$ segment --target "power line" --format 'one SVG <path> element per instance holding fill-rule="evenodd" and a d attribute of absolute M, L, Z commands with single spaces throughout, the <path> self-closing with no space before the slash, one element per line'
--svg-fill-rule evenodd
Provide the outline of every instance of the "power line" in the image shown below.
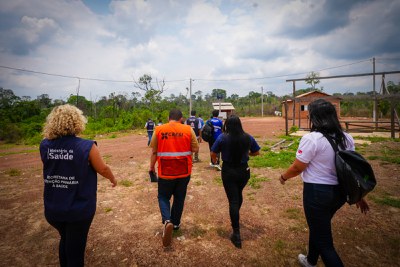
<path fill-rule="evenodd" d="M 6 66 L 0 65 L 0 69 L 1 68 L 18 71 L 31 73 L 44 75 L 58 77 L 84 80 L 104 82 L 127 83 L 133 83 L 135 80 L 118 80 L 104 79 L 84 77 L 75 76 L 51 73 L 32 70 L 17 68 Z M 269 79 L 281 78 L 285 77 L 302 75 L 306 75 L 310 72 L 304 72 L 300 73 L 296 73 L 281 75 L 261 77 L 249 78 L 242 78 L 220 79 L 212 79 L 194 78 L 194 80 L 201 81 L 217 82 L 238 81 L 262 80 Z M 365 60 L 359 61 L 332 67 L 324 68 L 316 71 L 318 72 L 331 69 L 340 68 L 357 64 L 369 61 L 372 59 L 367 59 Z M 190 80 L 188 79 L 181 79 L 179 80 L 164 80 L 165 83 L 178 82 L 185 82 Z M 389 60 L 388 58 L 384 60 Z M 392 60 L 397 60 L 396 58 Z"/>
<path fill-rule="evenodd" d="M 31 73 L 44 75 L 58 77 L 76 79 L 94 81 L 107 82 L 126 83 L 132 83 L 135 81 L 131 80 L 117 80 L 103 79 L 93 78 L 74 76 L 66 75 L 50 73 L 38 71 L 31 70 L 25 69 L 17 68 L 6 66 L 4 66 L 0 65 L 0 68 L 8 69 L 13 70 Z M 187 81 L 185 80 L 172 80 L 170 81 L 167 82 L 174 82 Z"/>
<path fill-rule="evenodd" d="M 257 80 L 268 79 L 281 78 L 290 76 L 305 75 L 306 75 L 310 72 L 306 72 L 304 73 L 300 73 L 288 74 L 284 75 L 270 76 L 258 78 L 247 78 L 239 79 L 241 78 L 235 79 L 221 79 L 217 80 L 209 79 L 196 79 L 194 80 L 211 81 L 228 81 L 247 80 Z M 317 72 L 321 71 L 326 70 L 344 67 L 361 63 L 365 62 L 370 61 L 370 59 L 366 59 L 361 61 L 350 63 L 338 66 L 325 68 L 323 69 L 317 70 Z"/>

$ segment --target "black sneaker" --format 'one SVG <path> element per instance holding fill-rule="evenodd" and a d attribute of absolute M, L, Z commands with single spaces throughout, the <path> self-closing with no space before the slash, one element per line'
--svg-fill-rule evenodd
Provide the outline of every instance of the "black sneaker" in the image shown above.
<path fill-rule="evenodd" d="M 168 221 L 165 221 L 162 238 L 163 246 L 166 247 L 170 246 L 170 245 L 172 241 L 172 236 L 173 228 L 174 228 L 172 223 L 171 222 L 167 220 Z"/>
<path fill-rule="evenodd" d="M 176 231 L 180 229 L 180 225 L 173 225 L 173 230 Z"/>
<path fill-rule="evenodd" d="M 231 238 L 230 239 L 232 243 L 233 243 L 235 247 L 241 249 L 242 247 L 241 239 L 240 234 L 241 233 L 235 233 L 235 232 L 231 234 Z"/>

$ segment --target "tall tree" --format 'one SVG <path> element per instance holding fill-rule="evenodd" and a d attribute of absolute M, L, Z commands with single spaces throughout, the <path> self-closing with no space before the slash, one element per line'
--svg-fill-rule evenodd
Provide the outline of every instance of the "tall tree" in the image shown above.
<path fill-rule="evenodd" d="M 150 106 L 152 113 L 154 113 L 154 108 L 156 103 L 160 101 L 161 101 L 161 95 L 164 91 L 165 81 L 163 80 L 160 82 L 156 80 L 155 85 L 156 83 L 157 88 L 154 87 L 154 83 L 152 78 L 149 74 L 145 74 L 136 82 L 135 80 L 135 87 L 136 87 L 145 92 L 144 97 L 144 99 Z"/>
<path fill-rule="evenodd" d="M 221 89 L 213 89 L 211 95 L 212 97 L 216 99 L 220 98 L 222 99 L 226 99 L 227 94 L 226 91 L 227 90 Z"/>
<path fill-rule="evenodd" d="M 12 106 L 13 106 L 14 103 L 20 100 L 20 98 L 14 94 L 14 92 L 10 89 L 8 89 L 0 88 L 0 108 L 8 108 Z"/>
<path fill-rule="evenodd" d="M 311 85 L 312 89 L 315 90 L 315 85 L 320 83 L 319 77 L 319 73 L 315 72 L 312 72 L 308 74 L 305 81 L 307 85 L 308 84 Z"/>

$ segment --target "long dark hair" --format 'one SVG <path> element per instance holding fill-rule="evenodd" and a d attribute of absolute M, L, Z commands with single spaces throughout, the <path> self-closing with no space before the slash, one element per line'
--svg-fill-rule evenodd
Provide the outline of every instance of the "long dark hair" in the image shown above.
<path fill-rule="evenodd" d="M 310 126 L 311 132 L 315 131 L 320 132 L 324 134 L 333 136 L 337 144 L 344 150 L 346 146 L 346 139 L 339 121 L 335 107 L 332 103 L 323 99 L 318 99 L 309 104 Z"/>
<path fill-rule="evenodd" d="M 232 159 L 232 163 L 239 164 L 244 154 L 246 154 L 250 149 L 250 136 L 246 133 L 244 131 L 239 117 L 233 114 L 228 117 L 223 126 L 223 133 L 228 136 L 227 143 Z"/>

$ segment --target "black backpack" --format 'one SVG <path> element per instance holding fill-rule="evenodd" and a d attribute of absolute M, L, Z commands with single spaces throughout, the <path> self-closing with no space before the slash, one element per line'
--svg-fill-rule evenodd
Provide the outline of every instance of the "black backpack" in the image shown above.
<path fill-rule="evenodd" d="M 324 135 L 330 143 L 335 152 L 335 165 L 339 184 L 344 194 L 345 194 L 347 203 L 351 205 L 358 202 L 366 195 L 373 190 L 377 183 L 375 177 L 372 167 L 362 155 L 354 151 L 348 150 L 339 150 L 337 144 L 333 141 L 332 136 Z"/>
<path fill-rule="evenodd" d="M 209 142 L 213 140 L 214 127 L 212 123 L 209 121 L 207 121 L 202 129 L 201 134 L 202 139 L 207 142 Z"/>

